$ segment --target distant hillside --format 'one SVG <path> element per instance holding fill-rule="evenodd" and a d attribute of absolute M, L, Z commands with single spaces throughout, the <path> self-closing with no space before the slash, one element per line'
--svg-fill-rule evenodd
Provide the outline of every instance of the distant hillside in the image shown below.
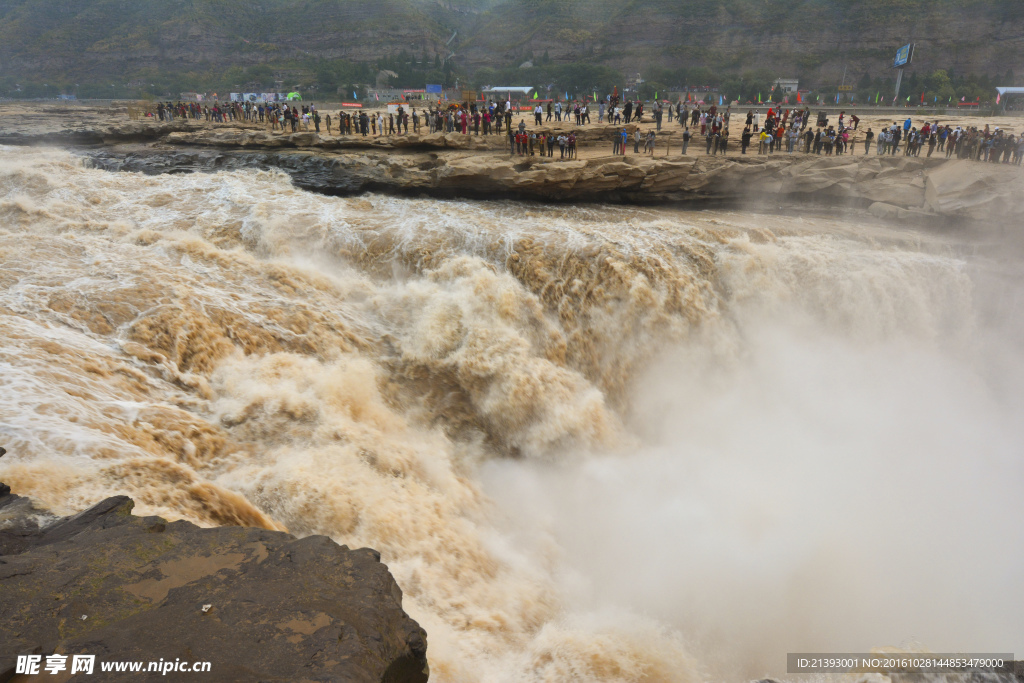
<path fill-rule="evenodd" d="M 138 90 L 158 94 L 190 89 L 304 87 L 326 94 L 374 81 L 382 67 L 400 74 L 392 84 L 421 86 L 423 82 L 477 84 L 510 78 L 565 87 L 599 87 L 639 74 L 670 86 L 728 77 L 758 79 L 792 76 L 811 86 L 836 85 L 844 74 L 868 88 L 892 75 L 887 69 L 896 46 L 912 40 L 918 44 L 913 70 L 923 75 L 938 69 L 1005 79 L 1024 72 L 1024 0 L 453 0 L 449 2 L 415 0 L 0 0 L 0 94 L 50 94 L 75 88 L 81 96 L 121 96 Z"/>
<path fill-rule="evenodd" d="M 240 70 L 264 64 L 271 68 L 237 72 L 222 80 L 256 81 L 269 88 L 283 71 L 285 75 L 284 87 L 293 87 L 291 73 L 315 70 L 319 61 L 369 64 L 386 54 L 406 50 L 431 54 L 439 53 L 451 32 L 429 12 L 438 5 L 404 0 L 343 1 L 335 0 L 0 0 L 0 78 L 85 83 L 152 81 L 169 74 L 192 74 L 191 81 L 217 80 L 233 66 Z M 190 79 L 186 76 L 179 85 L 187 86 Z"/>
<path fill-rule="evenodd" d="M 917 42 L 916 68 L 923 71 L 951 68 L 961 72 L 1002 74 L 1009 69 L 1024 71 L 1024 0 L 507 0 L 482 16 L 461 52 L 475 65 L 488 65 L 496 59 L 518 59 L 529 53 L 566 61 L 589 60 L 633 73 L 653 65 L 671 68 L 708 67 L 715 70 L 736 71 L 766 68 L 775 72 L 815 80 L 840 78 L 846 66 L 850 75 L 888 68 L 896 47 L 911 41 Z"/>
<path fill-rule="evenodd" d="M 215 58 L 247 63 L 297 58 L 312 54 L 322 58 L 375 59 L 384 51 L 403 47 L 434 50 L 446 30 L 423 10 L 432 5 L 401 0 L 375 0 L 371 2 L 328 0 L 0 0 L 0 44 L 6 67 L 35 69 L 62 68 L 81 75 L 119 67 L 196 65 Z"/>

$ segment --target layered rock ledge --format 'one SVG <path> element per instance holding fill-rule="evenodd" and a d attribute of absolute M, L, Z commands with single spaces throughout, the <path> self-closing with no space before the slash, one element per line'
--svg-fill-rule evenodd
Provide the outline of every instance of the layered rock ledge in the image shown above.
<path fill-rule="evenodd" d="M 286 533 L 253 528 L 227 527 L 204 529 L 187 522 L 132 516 L 133 500 L 124 496 L 110 498 L 72 517 L 58 519 L 0 485 L 0 675 L 0 682 L 15 676 L 15 656 L 23 654 L 68 654 L 96 655 L 95 673 L 61 677 L 61 681 L 173 680 L 160 673 L 100 673 L 101 662 L 210 661 L 210 681 L 329 681 L 422 683 L 428 680 L 425 631 L 402 610 L 402 592 L 374 549 L 350 550 L 321 535 L 298 539 Z"/>
<path fill-rule="evenodd" d="M 170 123 L 95 121 L 37 130 L 30 126 L 0 136 L 0 144 L 57 144 L 83 148 L 101 168 L 152 173 L 207 172 L 253 167 L 281 169 L 291 175 L 298 187 L 338 195 L 371 191 L 444 197 L 588 202 L 728 204 L 775 210 L 824 205 L 863 208 L 881 218 L 920 222 L 1004 222 L 1016 219 L 1024 197 L 1024 173 L 1019 166 L 946 159 L 939 152 L 933 158 L 853 154 L 825 156 L 803 154 L 740 155 L 735 145 L 727 157 L 705 155 L 701 145 L 691 145 L 688 156 L 679 154 L 678 130 L 661 135 L 656 156 L 608 155 L 616 127 L 596 126 L 578 129 L 581 159 L 566 161 L 538 156 L 508 156 L 505 137 L 434 133 L 391 137 L 331 136 L 308 132 L 282 134 L 259 127 L 211 127 L 184 121 Z M 540 132 L 560 129 L 541 125 Z"/>
<path fill-rule="evenodd" d="M 370 151 L 333 152 L 317 149 L 254 150 L 247 148 L 188 146 L 127 150 L 107 150 L 93 154 L 96 164 L 109 169 L 153 173 L 231 170 L 248 167 L 277 168 L 290 174 L 299 187 L 329 194 L 349 194 L 371 191 L 451 197 L 589 202 L 729 204 L 771 209 L 823 205 L 866 208 L 878 217 L 922 221 L 934 220 L 999 221 L 1015 219 L 1024 203 L 1024 174 L 1018 166 L 967 161 L 898 156 L 732 155 L 727 157 L 687 156 L 599 156 L 563 162 L 540 157 L 510 157 L 503 153 Z"/>

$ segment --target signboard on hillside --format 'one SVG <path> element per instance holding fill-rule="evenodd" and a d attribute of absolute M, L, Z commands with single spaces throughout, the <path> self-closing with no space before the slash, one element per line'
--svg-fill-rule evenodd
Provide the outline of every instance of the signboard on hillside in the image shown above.
<path fill-rule="evenodd" d="M 441 94 L 443 90 L 442 85 L 436 84 L 426 84 L 425 89 L 427 93 Z"/>
<path fill-rule="evenodd" d="M 894 67 L 901 67 L 911 63 L 914 49 L 914 44 L 913 43 L 902 46 L 898 49 L 894 62 Z"/>

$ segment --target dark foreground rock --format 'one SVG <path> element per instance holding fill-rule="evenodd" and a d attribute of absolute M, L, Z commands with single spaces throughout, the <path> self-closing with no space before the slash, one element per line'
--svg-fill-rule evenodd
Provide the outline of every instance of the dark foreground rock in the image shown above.
<path fill-rule="evenodd" d="M 77 515 L 60 520 L 33 506 L 30 500 L 6 493 L 0 484 L 0 682 L 11 680 L 18 654 L 65 655 L 83 654 L 96 655 L 95 673 L 55 676 L 42 672 L 40 680 L 83 681 L 179 680 L 186 674 L 144 672 L 149 661 L 212 662 L 207 681 L 329 681 L 419 683 L 427 680 L 426 633 L 402 610 L 402 591 L 372 549 L 350 550 L 321 535 L 298 539 L 285 533 L 252 528 L 228 527 L 203 529 L 187 522 L 132 516 L 133 501 L 125 496 L 110 498 Z M 102 662 L 144 661 L 143 673 L 100 672 Z"/>

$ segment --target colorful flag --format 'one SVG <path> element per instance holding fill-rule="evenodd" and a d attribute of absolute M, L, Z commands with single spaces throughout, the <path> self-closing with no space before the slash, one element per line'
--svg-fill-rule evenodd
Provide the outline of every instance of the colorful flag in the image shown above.
<path fill-rule="evenodd" d="M 837 92 L 836 99 L 836 104 L 839 104 L 840 98 L 840 96 Z"/>
<path fill-rule="evenodd" d="M 797 93 L 797 103 L 802 103 L 802 100 L 801 95 L 798 91 Z"/>
<path fill-rule="evenodd" d="M 723 102 L 723 99 L 721 95 L 719 95 L 719 106 L 722 106 Z"/>
<path fill-rule="evenodd" d="M 925 94 L 926 93 L 922 92 L 921 98 L 921 102 L 923 105 L 925 98 Z"/>
<path fill-rule="evenodd" d="M 658 91 L 656 91 L 654 97 L 656 101 L 658 98 Z"/>
<path fill-rule="evenodd" d="M 354 99 L 358 99 L 358 96 L 356 92 L 354 90 L 353 93 L 353 97 Z"/>
<path fill-rule="evenodd" d="M 1000 103 L 1001 96 L 1002 95 L 997 93 L 996 101 L 996 105 Z"/>
<path fill-rule="evenodd" d="M 762 101 L 761 94 L 759 91 L 758 96 L 758 103 L 760 104 Z"/>
<path fill-rule="evenodd" d="M 375 92 L 375 97 L 378 102 L 379 100 L 379 94 Z"/>
<path fill-rule="evenodd" d="M 539 95 L 537 92 L 534 92 L 533 100 L 534 99 L 538 99 Z"/>

